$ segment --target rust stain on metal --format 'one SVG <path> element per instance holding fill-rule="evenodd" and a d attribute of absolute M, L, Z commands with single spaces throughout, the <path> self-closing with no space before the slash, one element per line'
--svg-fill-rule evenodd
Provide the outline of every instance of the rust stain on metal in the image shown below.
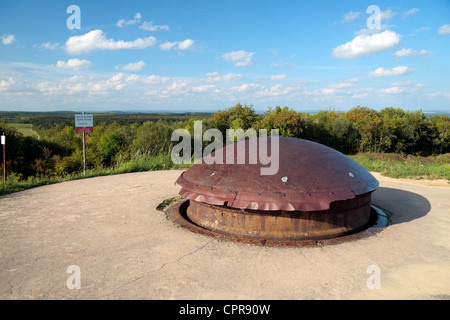
<path fill-rule="evenodd" d="M 378 181 L 365 169 L 352 159 L 333 149 L 307 140 L 291 138 L 279 137 L 278 173 L 271 175 L 261 175 L 261 167 L 268 166 L 258 161 L 255 165 L 249 162 L 249 140 L 244 140 L 215 151 L 223 153 L 223 160 L 227 154 L 234 150 L 235 161 L 231 164 L 207 164 L 202 161 L 195 164 L 178 178 L 176 182 L 182 187 L 179 194 L 190 200 L 178 208 L 181 213 L 172 215 L 189 221 L 187 228 L 205 234 L 223 237 L 237 241 L 265 244 L 272 242 L 286 245 L 300 241 L 322 241 L 345 237 L 368 228 L 373 221 L 373 213 L 371 209 L 371 193 L 378 188 Z M 246 164 L 237 164 L 237 155 L 244 150 Z"/>
<path fill-rule="evenodd" d="M 275 211 L 245 210 L 207 204 L 191 200 L 186 210 L 186 214 L 190 221 L 204 228 L 221 233 L 232 233 L 240 236 L 255 237 L 270 239 L 276 238 L 285 240 L 314 239 L 326 239 L 343 236 L 366 228 L 370 220 L 370 195 L 364 195 L 342 203 L 333 203 L 330 209 L 322 211 L 301 212 L 297 211 Z"/>
<path fill-rule="evenodd" d="M 189 200 L 185 200 L 176 202 L 169 207 L 166 212 L 167 218 L 177 225 L 186 230 L 193 233 L 218 239 L 237 243 L 273 247 L 312 247 L 334 245 L 361 239 L 365 239 L 382 231 L 388 224 L 388 219 L 378 215 L 372 207 L 371 211 L 371 217 L 370 226 L 366 229 L 353 233 L 339 237 L 327 239 L 293 239 L 271 238 L 257 237 L 241 236 L 225 232 L 218 232 L 204 228 L 190 221 L 186 213 L 190 202 Z"/>
<path fill-rule="evenodd" d="M 258 164 L 249 164 L 249 140 L 240 141 L 216 151 L 226 154 L 229 148 L 234 148 L 236 158 L 239 149 L 246 148 L 246 164 L 213 164 L 197 163 L 181 175 L 176 182 L 182 187 L 180 194 L 191 200 L 217 205 L 226 205 L 237 209 L 299 211 L 328 210 L 331 202 L 355 198 L 359 195 L 374 191 L 378 186 L 378 181 L 364 168 L 352 159 L 333 149 L 317 143 L 301 139 L 279 137 L 279 169 L 277 174 L 264 176 L 260 174 L 260 168 L 266 166 L 258 160 Z"/>

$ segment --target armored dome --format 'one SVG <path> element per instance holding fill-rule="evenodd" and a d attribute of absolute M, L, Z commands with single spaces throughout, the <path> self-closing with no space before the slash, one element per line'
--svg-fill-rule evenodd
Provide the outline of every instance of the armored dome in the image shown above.
<path fill-rule="evenodd" d="M 274 138 L 269 137 L 263 142 L 260 138 L 243 140 L 226 146 L 206 156 L 182 174 L 176 182 L 182 187 L 179 194 L 193 201 L 214 205 L 226 206 L 230 208 L 269 211 L 281 210 L 286 211 L 311 211 L 328 210 L 333 202 L 349 200 L 365 194 L 369 194 L 378 188 L 379 183 L 366 169 L 349 157 L 331 148 L 318 143 L 302 139 L 282 137 Z M 268 152 L 271 153 L 272 161 L 276 161 L 277 171 L 273 174 L 263 175 L 261 169 L 268 167 L 267 160 L 262 162 L 260 157 L 253 157 L 250 148 L 250 144 L 256 142 L 259 152 L 261 149 L 261 143 L 267 143 Z M 270 150 L 273 143 L 272 139 L 278 139 L 278 150 L 274 150 Z M 210 163 L 221 152 L 222 163 Z M 245 155 L 245 161 L 239 160 L 239 155 Z M 273 157 L 275 151 L 278 151 L 278 157 Z M 235 161 L 228 161 L 230 156 Z"/>

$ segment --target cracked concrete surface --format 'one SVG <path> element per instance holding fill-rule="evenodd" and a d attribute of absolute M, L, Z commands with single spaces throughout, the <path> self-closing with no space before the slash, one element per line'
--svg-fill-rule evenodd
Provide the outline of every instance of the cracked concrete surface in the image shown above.
<path fill-rule="evenodd" d="M 450 296 L 449 185 L 428 186 L 380 178 L 380 188 L 374 193 L 373 203 L 393 213 L 391 226 L 379 234 L 366 239 L 333 246 L 306 248 L 271 248 L 225 242 L 187 232 L 168 221 L 163 213 L 154 208 L 165 199 L 177 195 L 179 188 L 173 183 L 182 171 L 172 170 L 92 178 L 41 187 L 0 197 L 0 299 L 367 299 L 446 299 Z M 66 272 L 70 265 L 80 266 L 81 289 L 68 289 L 66 280 L 72 275 Z M 381 289 L 368 289 L 366 283 L 369 276 L 366 269 L 372 265 L 379 266 Z"/>

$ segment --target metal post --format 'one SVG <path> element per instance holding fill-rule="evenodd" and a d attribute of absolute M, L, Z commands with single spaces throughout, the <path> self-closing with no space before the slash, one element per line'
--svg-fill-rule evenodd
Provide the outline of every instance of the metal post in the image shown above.
<path fill-rule="evenodd" d="M 86 176 L 86 156 L 85 139 L 85 132 L 83 132 L 83 162 L 84 172 L 84 176 Z M 85 112 L 82 112 L 82 114 L 85 114 Z"/>
<path fill-rule="evenodd" d="M 84 176 L 86 176 L 86 156 L 85 141 L 85 134 L 83 131 L 83 156 L 84 172 Z"/>
<path fill-rule="evenodd" d="M 5 149 L 6 143 L 6 139 L 5 132 L 3 132 L 2 142 L 3 146 L 3 164 L 4 178 L 4 182 L 6 185 L 6 147 Z"/>

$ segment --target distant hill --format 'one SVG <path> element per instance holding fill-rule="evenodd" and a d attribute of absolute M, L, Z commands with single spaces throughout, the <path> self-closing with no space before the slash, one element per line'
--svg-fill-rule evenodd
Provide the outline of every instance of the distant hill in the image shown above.
<path fill-rule="evenodd" d="M 202 119 L 209 118 L 212 113 L 204 112 L 146 112 L 132 112 L 113 111 L 109 112 L 102 112 L 100 113 L 90 112 L 90 114 L 94 114 L 94 125 L 102 123 L 108 124 L 116 122 L 122 125 L 126 124 L 137 123 L 141 124 L 148 121 L 155 122 L 162 120 L 170 122 L 181 121 L 185 121 L 192 118 L 197 119 Z M 9 112 L 0 111 L 0 122 L 20 124 L 32 124 L 34 127 L 39 128 L 48 129 L 56 125 L 65 126 L 74 126 L 74 114 L 80 114 L 80 112 L 65 111 L 43 112 L 23 112 L 19 111 Z"/>

